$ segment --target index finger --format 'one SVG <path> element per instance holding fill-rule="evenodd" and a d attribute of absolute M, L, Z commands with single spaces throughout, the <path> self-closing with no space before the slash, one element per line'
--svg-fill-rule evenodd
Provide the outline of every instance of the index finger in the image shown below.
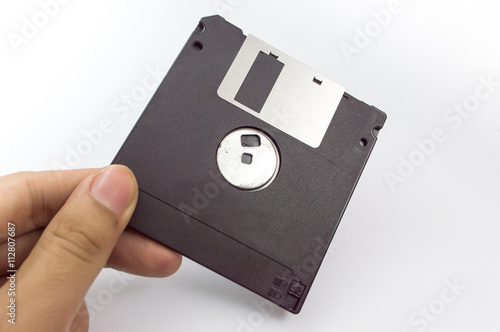
<path fill-rule="evenodd" d="M 49 171 L 41 172 L 21 172 L 0 177 L 0 243 L 6 242 L 7 238 L 8 223 L 14 223 L 16 226 L 16 236 L 20 236 L 36 229 L 45 227 L 64 204 L 74 190 L 83 179 L 96 169 L 81 169 L 79 170 Z"/>

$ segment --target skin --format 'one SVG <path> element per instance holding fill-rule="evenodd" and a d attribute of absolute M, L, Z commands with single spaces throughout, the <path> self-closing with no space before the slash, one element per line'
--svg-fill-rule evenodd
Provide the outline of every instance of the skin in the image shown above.
<path fill-rule="evenodd" d="M 123 166 L 110 166 L 103 169 L 92 169 L 44 172 L 24 172 L 0 177 L 0 275 L 0 286 L 0 307 L 4 313 L 0 315 L 0 331 L 88 331 L 89 323 L 87 308 L 83 299 L 95 279 L 103 268 L 108 267 L 134 274 L 151 277 L 167 277 L 176 272 L 180 266 L 182 259 L 180 255 L 153 241 L 131 230 L 125 229 L 136 206 L 138 191 L 136 179 L 130 170 Z M 16 245 L 16 325 L 9 324 L 6 307 L 9 303 L 7 276 L 8 222 L 16 224 Z"/>

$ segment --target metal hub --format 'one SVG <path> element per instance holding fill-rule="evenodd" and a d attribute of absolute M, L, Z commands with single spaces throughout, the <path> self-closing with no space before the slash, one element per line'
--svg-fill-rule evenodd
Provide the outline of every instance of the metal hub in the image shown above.
<path fill-rule="evenodd" d="M 217 161 L 218 167 L 222 175 L 230 184 L 239 189 L 251 191 L 260 190 L 270 185 L 276 177 L 278 173 L 280 165 L 280 157 L 278 149 L 272 140 L 265 134 L 258 130 L 251 128 L 242 128 L 229 133 L 221 142 L 217 151 Z"/>

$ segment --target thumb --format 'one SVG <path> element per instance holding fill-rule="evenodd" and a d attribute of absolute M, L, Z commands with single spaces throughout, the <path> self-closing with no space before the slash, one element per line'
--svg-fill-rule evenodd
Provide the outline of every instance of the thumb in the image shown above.
<path fill-rule="evenodd" d="M 107 261 L 121 234 L 127 225 L 135 208 L 138 192 L 136 179 L 130 170 L 123 166 L 110 166 L 94 173 L 81 182 L 61 209 L 49 224 L 30 255 L 23 264 L 17 274 L 18 288 L 19 323 L 40 331 L 56 331 L 68 329 L 82 303 L 84 296 Z"/>

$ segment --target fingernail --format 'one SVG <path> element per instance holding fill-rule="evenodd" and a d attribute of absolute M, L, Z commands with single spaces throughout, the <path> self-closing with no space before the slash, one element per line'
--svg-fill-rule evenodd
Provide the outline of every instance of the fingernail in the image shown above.
<path fill-rule="evenodd" d="M 93 198 L 113 212 L 118 215 L 124 213 L 131 201 L 134 190 L 134 182 L 131 177 L 130 173 L 125 167 L 110 166 L 102 171 L 94 181 L 91 187 L 90 192 Z"/>

